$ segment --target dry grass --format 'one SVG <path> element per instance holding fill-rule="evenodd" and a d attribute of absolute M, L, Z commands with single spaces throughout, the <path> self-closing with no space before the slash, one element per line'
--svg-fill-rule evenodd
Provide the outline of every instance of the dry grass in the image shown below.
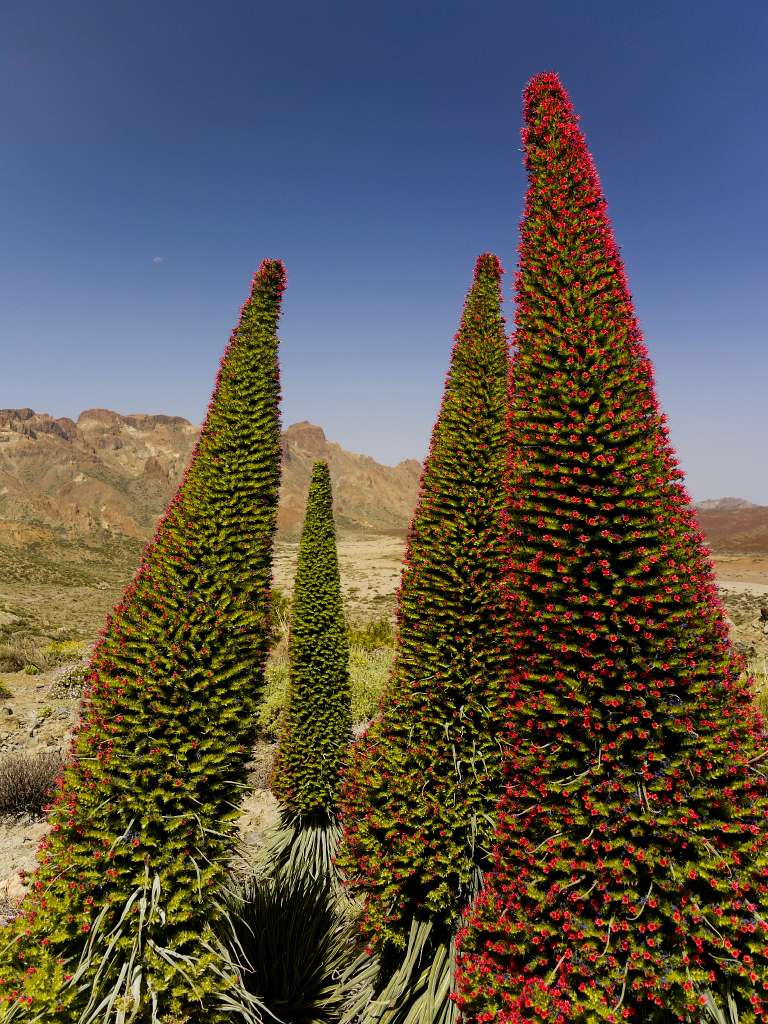
<path fill-rule="evenodd" d="M 268 790 L 269 788 L 276 747 L 276 745 L 265 740 L 258 740 L 254 748 L 248 779 L 249 785 L 255 790 Z"/>
<path fill-rule="evenodd" d="M 0 671 L 9 672 L 27 671 L 28 675 L 46 671 L 51 665 L 43 647 L 36 641 L 29 637 L 13 637 L 0 645 Z"/>
<path fill-rule="evenodd" d="M 748 674 L 752 677 L 755 696 L 755 702 L 764 717 L 768 720 L 768 660 L 765 657 L 752 659 L 748 664 L 747 669 Z"/>
<path fill-rule="evenodd" d="M 27 813 L 37 815 L 42 814 L 44 806 L 48 801 L 63 763 L 59 752 L 45 752 L 33 754 L 18 752 L 7 755 L 0 760 L 0 814 L 18 814 Z"/>

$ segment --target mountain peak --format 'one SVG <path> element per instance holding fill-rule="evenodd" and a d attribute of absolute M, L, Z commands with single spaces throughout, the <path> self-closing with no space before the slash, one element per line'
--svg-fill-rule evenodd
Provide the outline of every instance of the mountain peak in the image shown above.
<path fill-rule="evenodd" d="M 28 409 L 0 410 L 0 452 L 0 467 L 5 487 L 0 497 L 0 520 L 8 524 L 37 523 L 77 538 L 104 531 L 146 540 L 178 483 L 199 430 L 181 417 L 145 414 L 124 415 L 102 407 L 83 410 L 77 420 L 59 419 Z M 283 465 L 279 527 L 283 535 L 295 536 L 300 529 L 312 467 L 317 458 L 327 460 L 331 469 L 337 525 L 342 532 L 404 533 L 414 505 L 422 466 L 413 459 L 394 467 L 381 465 L 367 456 L 352 453 L 328 440 L 322 427 L 305 420 L 288 426 L 282 437 Z"/>
<path fill-rule="evenodd" d="M 289 426 L 284 432 L 284 439 L 291 446 L 320 455 L 325 453 L 328 443 L 324 430 L 319 426 L 307 421 L 300 421 Z"/>
<path fill-rule="evenodd" d="M 743 498 L 735 497 L 724 497 L 716 499 L 709 499 L 702 501 L 697 504 L 698 508 L 710 511 L 721 510 L 751 509 L 760 507 L 755 504 Z"/>

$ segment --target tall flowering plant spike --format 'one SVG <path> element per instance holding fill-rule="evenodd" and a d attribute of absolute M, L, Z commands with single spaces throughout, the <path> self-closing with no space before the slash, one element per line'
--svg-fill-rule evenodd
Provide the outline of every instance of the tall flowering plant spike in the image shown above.
<path fill-rule="evenodd" d="M 25 1018 L 76 1022 L 106 994 L 114 994 L 114 1005 L 148 1020 L 150 1011 L 208 1022 L 219 1019 L 207 1000 L 224 969 L 209 943 L 216 914 L 210 897 L 222 882 L 233 839 L 233 822 L 255 732 L 254 719 L 269 641 L 268 619 L 272 545 L 276 519 L 280 459 L 278 343 L 276 332 L 286 272 L 279 261 L 262 262 L 222 361 L 202 433 L 184 478 L 144 554 L 138 572 L 109 619 L 92 657 L 89 681 L 68 764 L 49 813 L 51 832 L 40 845 L 38 868 L 19 917 L 6 930 L 0 993 Z"/>
<path fill-rule="evenodd" d="M 299 548 L 293 596 L 289 649 L 290 674 L 287 706 L 273 773 L 272 788 L 288 815 L 303 819 L 336 820 L 342 759 L 351 738 L 351 700 L 348 669 L 349 649 L 342 599 L 336 544 L 330 473 L 327 462 L 318 461 L 314 464 Z"/>
<path fill-rule="evenodd" d="M 496 257 L 487 253 L 477 260 L 472 284 L 466 300 L 410 531 L 398 602 L 398 630 L 395 665 L 376 720 L 356 746 L 343 789 L 344 844 L 339 860 L 354 890 L 365 899 L 364 927 L 375 949 L 395 959 L 406 949 L 414 920 L 430 924 L 430 942 L 447 944 L 484 866 L 493 830 L 491 822 L 501 783 L 501 724 L 508 649 L 499 592 L 502 573 L 501 518 L 506 448 L 508 349 L 501 309 L 501 265 Z"/>
<path fill-rule="evenodd" d="M 526 88 L 524 142 L 529 181 L 517 282 L 517 351 L 511 379 L 507 594 L 514 663 L 511 677 L 506 791 L 500 803 L 494 864 L 459 940 L 459 1006 L 469 1022 L 698 1021 L 708 994 L 733 996 L 745 1021 L 764 1020 L 768 1011 L 768 967 L 765 742 L 729 642 L 710 564 L 654 392 L 652 368 L 638 327 L 597 175 L 570 102 L 556 74 L 541 74 Z"/>

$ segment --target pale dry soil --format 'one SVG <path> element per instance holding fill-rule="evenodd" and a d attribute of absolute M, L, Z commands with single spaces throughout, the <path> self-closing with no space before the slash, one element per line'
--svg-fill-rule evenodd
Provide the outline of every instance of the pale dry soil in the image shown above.
<path fill-rule="evenodd" d="M 747 591 L 757 595 L 768 595 L 768 555 L 719 555 L 714 558 L 719 585 L 728 591 Z"/>
<path fill-rule="evenodd" d="M 343 596 L 348 615 L 353 618 L 366 618 L 392 611 L 394 607 L 394 595 L 399 581 L 405 546 L 405 538 L 390 536 L 369 537 L 339 540 L 337 545 Z M 292 590 L 298 551 L 298 542 L 278 541 L 275 552 L 274 567 L 275 584 L 287 593 Z"/>
<path fill-rule="evenodd" d="M 0 755 L 17 750 L 38 751 L 64 748 L 77 711 L 78 697 L 60 692 L 54 671 L 34 676 L 20 672 L 0 674 L 0 680 L 11 693 L 0 701 Z M 399 580 L 404 547 L 404 539 L 386 536 L 340 540 L 339 557 L 345 603 L 350 618 L 360 620 L 392 612 L 394 596 Z M 753 665 L 765 664 L 768 653 L 768 557 L 733 556 L 716 559 L 718 576 L 735 641 Z M 48 624 L 47 636 L 63 632 L 63 620 L 89 582 L 79 577 L 70 581 L 74 591 L 60 598 L 62 588 L 67 589 L 59 575 L 49 580 L 26 581 L 21 601 L 8 585 L 0 590 L 0 629 L 14 630 L 20 620 Z M 47 829 L 44 820 L 27 817 L 0 818 L 0 900 L 13 904 L 24 894 L 23 873 L 34 869 L 36 847 Z M 275 821 L 277 804 L 265 787 L 264 753 L 261 749 L 250 778 L 252 787 L 244 797 L 239 825 L 241 846 L 238 862 L 247 861 L 262 840 L 265 829 Z M 93 592 L 76 617 L 76 635 L 96 636 L 108 598 L 111 605 L 119 594 L 119 572 L 110 577 L 108 589 Z M 298 547 L 296 543 L 278 542 L 275 561 L 275 584 L 287 592 L 291 591 Z"/>

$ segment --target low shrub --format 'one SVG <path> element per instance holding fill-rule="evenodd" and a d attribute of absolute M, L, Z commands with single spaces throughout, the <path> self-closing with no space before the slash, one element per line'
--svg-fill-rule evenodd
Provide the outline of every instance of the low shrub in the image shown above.
<path fill-rule="evenodd" d="M 350 651 L 350 674 L 352 701 L 352 719 L 355 724 L 368 720 L 375 714 L 381 696 L 385 688 L 390 671 L 394 654 L 392 647 L 382 647 L 374 649 L 367 649 L 363 647 L 353 646 Z"/>
<path fill-rule="evenodd" d="M 46 644 L 33 636 L 23 635 L 15 635 L 0 643 L 0 671 L 13 672 L 22 671 L 32 674 L 48 671 L 56 667 L 78 663 L 88 657 L 91 646 L 88 642 L 79 640 L 70 640 L 52 641 Z"/>
<path fill-rule="evenodd" d="M 50 667 L 69 665 L 87 658 L 92 647 L 87 641 L 75 640 L 70 640 L 51 641 L 42 651 L 45 656 Z"/>
<path fill-rule="evenodd" d="M 37 641 L 29 637 L 14 637 L 0 644 L 0 671 L 11 672 L 27 671 L 30 667 L 33 673 L 37 671 L 44 671 L 51 666 L 44 650 Z"/>
<path fill-rule="evenodd" d="M 23 752 L 9 754 L 0 759 L 0 814 L 16 814 L 27 813 L 40 815 L 50 796 L 63 765 L 63 760 L 59 751 L 30 754 Z"/>
<path fill-rule="evenodd" d="M 352 705 L 352 721 L 356 724 L 370 719 L 375 712 L 389 674 L 393 655 L 392 646 L 368 647 L 353 642 L 350 648 L 349 668 Z M 260 734 L 265 739 L 276 740 L 280 729 L 280 722 L 287 695 L 289 666 L 287 652 L 284 648 L 273 652 L 266 670 L 266 685 L 262 702 L 257 713 Z"/>
<path fill-rule="evenodd" d="M 290 625 L 292 601 L 290 595 L 278 587 L 273 587 L 271 594 L 271 603 L 270 610 L 272 634 L 272 639 L 274 646 L 287 641 Z"/>
<path fill-rule="evenodd" d="M 755 696 L 755 703 L 768 722 L 768 662 L 765 658 L 750 660 L 747 664 L 747 672 L 753 681 L 753 689 Z"/>
<path fill-rule="evenodd" d="M 248 777 L 249 785 L 255 790 L 269 790 L 269 781 L 271 776 L 276 749 L 276 745 L 265 740 L 258 740 L 254 748 L 253 756 Z"/>
<path fill-rule="evenodd" d="M 262 701 L 257 712 L 257 721 L 260 734 L 264 739 L 276 740 L 279 733 L 281 718 L 286 699 L 288 683 L 289 663 L 286 649 L 272 654 L 266 668 L 265 679 Z"/>
<path fill-rule="evenodd" d="M 88 673 L 88 662 L 84 660 L 79 662 L 69 662 L 59 667 L 56 671 L 51 684 L 50 695 L 53 699 L 79 698 L 82 694 L 83 689 Z"/>
<path fill-rule="evenodd" d="M 350 623 L 347 628 L 350 646 L 355 646 L 366 651 L 372 651 L 392 647 L 394 643 L 394 624 L 391 616 L 380 616 L 364 623 Z"/>

